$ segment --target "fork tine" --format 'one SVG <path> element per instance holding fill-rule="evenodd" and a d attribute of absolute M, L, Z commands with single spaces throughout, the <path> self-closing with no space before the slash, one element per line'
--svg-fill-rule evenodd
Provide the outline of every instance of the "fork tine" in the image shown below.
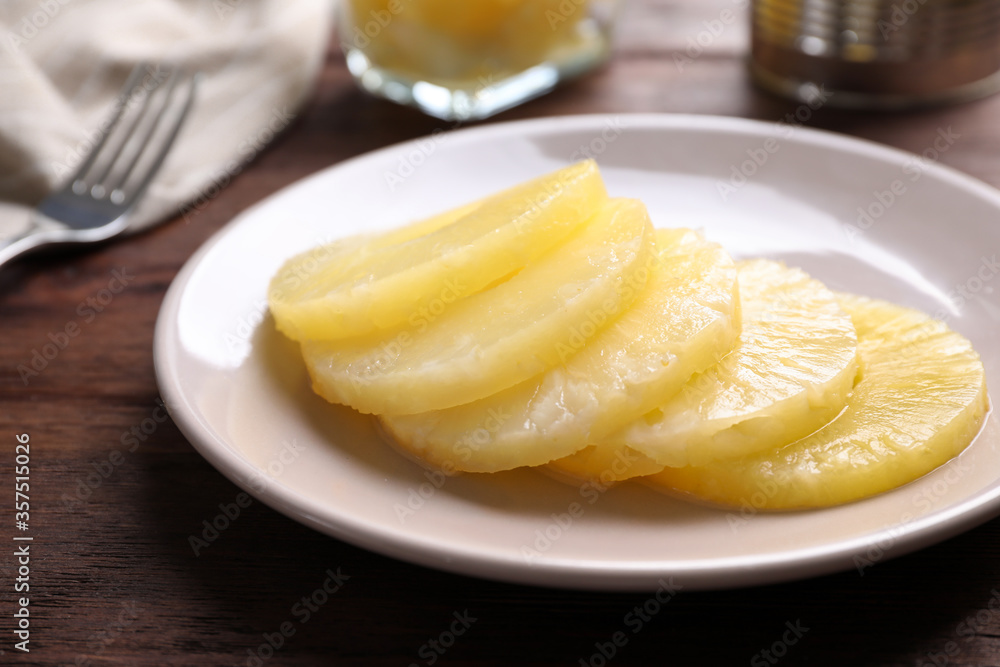
<path fill-rule="evenodd" d="M 90 180 L 92 196 L 96 199 L 102 199 L 110 188 L 106 188 L 106 182 L 113 172 L 116 165 L 128 147 L 137 130 L 143 122 L 146 112 L 155 96 L 157 91 L 164 82 L 164 78 L 153 78 L 153 86 L 146 88 L 146 94 L 139 108 L 133 111 L 128 127 L 124 131 L 115 133 L 109 131 L 108 136 L 116 133 L 117 145 L 108 150 L 109 156 L 104 160 L 104 164 L 97 177 Z M 171 71 L 167 78 L 168 82 L 176 79 L 176 71 Z M 137 150 L 140 154 L 143 148 L 141 143 Z"/>
<path fill-rule="evenodd" d="M 136 147 L 124 174 L 109 197 L 96 197 L 84 187 L 82 191 L 77 187 L 98 161 L 110 134 L 122 134 L 117 128 L 136 89 L 140 73 L 148 66 L 144 65 L 133 70 L 111 121 L 99 140 L 69 183 L 47 196 L 38 204 L 30 226 L 27 230 L 0 241 L 0 265 L 21 255 L 47 245 L 70 243 L 93 243 L 108 240 L 126 230 L 131 210 L 158 172 L 189 114 L 194 102 L 200 73 L 185 77 L 173 69 L 171 75 L 174 79 L 168 90 L 156 95 L 163 103 L 154 117 L 146 113 L 150 104 L 148 97 L 136 115 L 151 118 L 141 142 L 127 140 L 135 131 L 134 127 L 128 128 L 126 140 L 117 150 L 112 162 L 118 162 L 125 143 L 134 143 Z M 174 93 L 181 87 L 188 89 L 186 99 L 178 105 Z M 155 94 L 163 81 L 161 76 L 152 88 Z M 182 85 L 178 85 L 177 78 L 188 80 Z M 136 182 L 126 188 L 129 180 Z"/>
<path fill-rule="evenodd" d="M 71 178 L 72 190 L 78 194 L 83 194 L 86 190 L 84 178 L 93 166 L 101 152 L 108 138 L 120 122 L 124 115 L 128 104 L 138 84 L 144 70 L 150 66 L 148 62 L 140 62 L 132 70 L 119 94 L 114 115 L 111 122 L 101 133 L 100 139 Z"/>
<path fill-rule="evenodd" d="M 159 107 L 138 142 L 138 147 L 134 150 L 130 160 L 113 185 L 107 185 L 113 203 L 121 203 L 123 199 L 123 188 L 137 165 L 145 153 L 145 148 L 153 138 L 173 100 L 173 96 L 178 82 L 178 75 L 176 69 L 170 75 L 166 83 L 166 91 L 161 96 Z M 122 143 L 118 152 L 113 158 L 108 168 L 107 173 L 100 183 L 104 182 L 111 173 L 114 166 L 123 155 L 131 135 L 139 128 L 154 106 L 152 100 L 155 95 L 151 91 L 142 108 L 137 115 L 136 123 L 130 130 L 129 136 Z"/>
<path fill-rule="evenodd" d="M 200 79 L 200 73 L 194 73 L 186 82 L 187 95 L 176 116 L 168 127 L 157 150 L 153 152 L 153 157 L 143 173 L 142 177 L 128 193 L 121 189 L 117 190 L 120 194 L 116 204 L 134 201 L 142 195 L 159 170 L 178 135 L 185 121 L 194 102 L 197 86 Z M 161 110 L 156 122 L 157 126 L 165 112 L 169 108 L 176 82 L 168 92 L 167 102 Z M 147 154 L 153 135 L 152 131 L 142 147 L 141 154 Z M 124 188 L 125 180 L 121 181 L 120 188 Z M 133 163 L 129 169 L 135 168 Z"/>

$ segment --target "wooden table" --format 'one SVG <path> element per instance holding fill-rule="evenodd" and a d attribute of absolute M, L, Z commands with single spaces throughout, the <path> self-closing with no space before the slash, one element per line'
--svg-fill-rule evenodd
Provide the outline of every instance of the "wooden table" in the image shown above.
<path fill-rule="evenodd" d="M 10 544 L 15 433 L 31 434 L 31 653 L 15 652 L 13 628 L 15 561 L 8 546 L 0 558 L 0 663 L 46 665 L 251 665 L 248 650 L 267 655 L 265 634 L 276 640 L 295 603 L 322 584 L 329 569 L 351 577 L 264 665 L 428 665 L 437 654 L 428 642 L 441 639 L 457 612 L 477 619 L 438 664 L 601 664 L 599 651 L 623 626 L 623 617 L 647 599 L 647 594 L 602 594 L 523 587 L 456 576 L 391 560 L 326 537 L 253 501 L 219 540 L 195 558 L 187 538 L 240 491 L 200 457 L 158 408 L 152 357 L 154 323 L 164 292 L 185 260 L 233 216 L 263 197 L 321 168 L 376 148 L 429 133 L 445 124 L 366 96 L 354 88 L 338 52 L 331 49 L 314 97 L 290 128 L 199 214 L 90 252 L 32 260 L 0 272 L 3 372 L 0 380 L 1 487 L 6 498 L 0 536 Z M 1000 521 L 994 521 L 942 544 L 868 569 L 762 588 L 677 595 L 608 664 L 724 665 L 772 663 L 765 654 L 792 626 L 809 629 L 779 660 L 788 665 L 999 665 L 1000 657 Z M 739 4 L 728 0 L 633 0 L 623 16 L 615 59 L 602 70 L 499 117 L 496 121 L 564 114 L 638 111 L 716 114 L 776 120 L 796 107 L 750 87 L 743 64 L 747 45 L 745 12 L 682 70 L 672 57 L 725 8 Z M 940 161 L 1000 187 L 1000 97 L 965 105 L 897 116 L 819 110 L 809 124 L 920 152 L 932 142 L 938 128 L 952 126 L 962 137 Z M 74 321 L 81 329 L 27 386 L 15 369 Z M 117 270 L 128 285 L 109 300 L 103 295 Z"/>

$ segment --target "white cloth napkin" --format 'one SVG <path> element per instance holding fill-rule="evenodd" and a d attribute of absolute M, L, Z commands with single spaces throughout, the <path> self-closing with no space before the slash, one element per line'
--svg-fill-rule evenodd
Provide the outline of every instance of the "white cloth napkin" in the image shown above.
<path fill-rule="evenodd" d="M 0 5 L 0 238 L 16 233 L 28 224 L 31 207 L 66 180 L 87 152 L 133 66 L 142 61 L 175 63 L 203 73 L 192 113 L 162 169 L 131 218 L 130 231 L 144 229 L 184 210 L 193 213 L 204 207 L 258 151 L 291 122 L 311 90 L 331 34 L 332 0 L 35 0 L 1 0 Z"/>

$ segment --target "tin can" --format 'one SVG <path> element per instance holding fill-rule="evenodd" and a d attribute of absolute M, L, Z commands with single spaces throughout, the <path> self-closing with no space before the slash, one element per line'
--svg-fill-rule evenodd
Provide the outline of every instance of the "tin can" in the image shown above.
<path fill-rule="evenodd" d="M 752 15 L 752 43 L 751 72 L 756 83 L 767 90 L 807 102 L 821 86 L 833 106 L 895 110 L 976 99 L 1000 91 L 1000 0 L 754 0 Z"/>

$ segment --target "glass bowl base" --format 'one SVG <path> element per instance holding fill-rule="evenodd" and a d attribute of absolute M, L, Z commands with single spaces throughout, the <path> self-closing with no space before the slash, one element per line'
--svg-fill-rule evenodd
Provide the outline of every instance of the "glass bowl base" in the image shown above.
<path fill-rule="evenodd" d="M 457 84 L 432 82 L 375 65 L 362 50 L 351 48 L 345 50 L 347 65 L 357 83 L 369 93 L 403 105 L 414 107 L 429 115 L 443 120 L 463 122 L 484 119 L 549 92 L 559 83 L 576 77 L 604 62 L 609 54 L 605 40 L 595 40 L 574 51 L 573 56 L 557 61 L 548 61 L 502 78 L 482 77 L 477 81 L 470 81 Z"/>

